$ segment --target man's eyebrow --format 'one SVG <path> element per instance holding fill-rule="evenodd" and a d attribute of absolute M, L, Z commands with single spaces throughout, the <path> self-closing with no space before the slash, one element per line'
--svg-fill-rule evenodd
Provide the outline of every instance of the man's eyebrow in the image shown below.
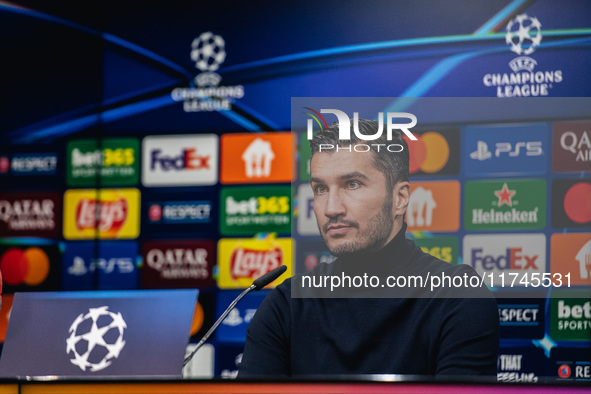
<path fill-rule="evenodd" d="M 356 178 L 362 179 L 366 180 L 369 179 L 366 175 L 360 172 L 355 171 L 355 172 L 344 174 L 340 176 L 339 175 L 339 180 L 346 180 Z M 311 176 L 310 183 L 323 183 L 323 182 L 320 178 L 312 177 Z"/>
<path fill-rule="evenodd" d="M 340 176 L 339 179 L 344 180 L 355 178 L 359 178 L 367 180 L 368 179 L 369 179 L 366 175 L 360 172 L 355 171 L 355 172 L 350 173 L 346 174 Z"/>

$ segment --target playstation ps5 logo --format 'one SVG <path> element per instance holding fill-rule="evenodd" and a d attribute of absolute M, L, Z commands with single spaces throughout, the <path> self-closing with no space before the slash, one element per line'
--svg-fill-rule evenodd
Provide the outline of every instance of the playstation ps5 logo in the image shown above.
<path fill-rule="evenodd" d="M 527 142 L 517 142 L 513 144 L 509 142 L 499 142 L 495 144 L 495 148 L 494 157 L 501 157 L 502 154 L 506 154 L 510 157 L 519 157 L 523 151 L 526 156 L 540 156 L 543 154 L 542 143 L 541 141 L 529 141 Z M 478 140 L 476 150 L 470 153 L 470 158 L 474 160 L 483 161 L 492 158 L 493 154 L 489 151 L 488 144 L 484 141 Z"/>
<path fill-rule="evenodd" d="M 471 153 L 470 154 L 470 158 L 473 159 L 481 161 L 489 159 L 492 157 L 492 153 L 488 150 L 488 146 L 486 142 L 478 140 L 477 145 L 477 150 Z"/>

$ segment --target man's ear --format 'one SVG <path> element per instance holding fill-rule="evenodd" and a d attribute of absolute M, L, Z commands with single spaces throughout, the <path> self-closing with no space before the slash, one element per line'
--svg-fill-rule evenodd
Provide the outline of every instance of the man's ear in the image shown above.
<path fill-rule="evenodd" d="M 407 181 L 402 181 L 397 183 L 393 190 L 394 196 L 393 195 L 394 207 L 394 214 L 398 216 L 403 216 L 406 212 L 407 208 L 409 204 L 410 196 L 410 183 Z"/>

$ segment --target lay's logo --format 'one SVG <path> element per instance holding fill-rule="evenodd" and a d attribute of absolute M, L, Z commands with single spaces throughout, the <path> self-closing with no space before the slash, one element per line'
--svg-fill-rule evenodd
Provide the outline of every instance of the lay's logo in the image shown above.
<path fill-rule="evenodd" d="M 69 239 L 92 239 L 96 238 L 107 239 L 129 239 L 136 238 L 139 234 L 139 208 L 140 198 L 138 189 L 106 189 L 96 190 L 91 189 L 87 190 L 67 190 L 64 196 L 64 238 Z"/>
<path fill-rule="evenodd" d="M 127 218 L 128 206 L 126 199 L 121 199 L 114 201 L 108 201 L 102 202 L 92 199 L 84 199 L 79 200 L 76 210 L 76 228 L 80 231 L 87 229 L 94 229 L 98 227 L 102 232 L 116 234 L 121 228 Z"/>
<path fill-rule="evenodd" d="M 230 289 L 245 288 L 251 285 L 254 280 L 263 275 L 282 265 L 289 267 L 287 272 L 291 272 L 291 260 L 292 240 L 288 238 L 277 238 L 273 235 L 269 235 L 263 238 L 241 239 L 221 239 L 218 244 L 218 261 L 219 271 L 218 286 L 223 289 Z M 282 282 L 290 274 L 285 274 L 271 284 L 271 287 Z"/>
<path fill-rule="evenodd" d="M 267 251 L 256 250 L 239 247 L 233 251 L 230 263 L 230 274 L 233 280 L 236 280 L 240 278 L 257 278 L 274 269 L 282 265 L 283 255 L 281 248 L 278 247 Z"/>

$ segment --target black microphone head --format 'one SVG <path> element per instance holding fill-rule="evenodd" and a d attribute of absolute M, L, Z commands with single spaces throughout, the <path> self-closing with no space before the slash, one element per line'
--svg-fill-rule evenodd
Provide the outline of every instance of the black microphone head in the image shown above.
<path fill-rule="evenodd" d="M 282 265 L 254 280 L 253 285 L 255 286 L 252 290 L 259 290 L 263 288 L 275 280 L 286 271 L 287 267 L 284 265 Z"/>

